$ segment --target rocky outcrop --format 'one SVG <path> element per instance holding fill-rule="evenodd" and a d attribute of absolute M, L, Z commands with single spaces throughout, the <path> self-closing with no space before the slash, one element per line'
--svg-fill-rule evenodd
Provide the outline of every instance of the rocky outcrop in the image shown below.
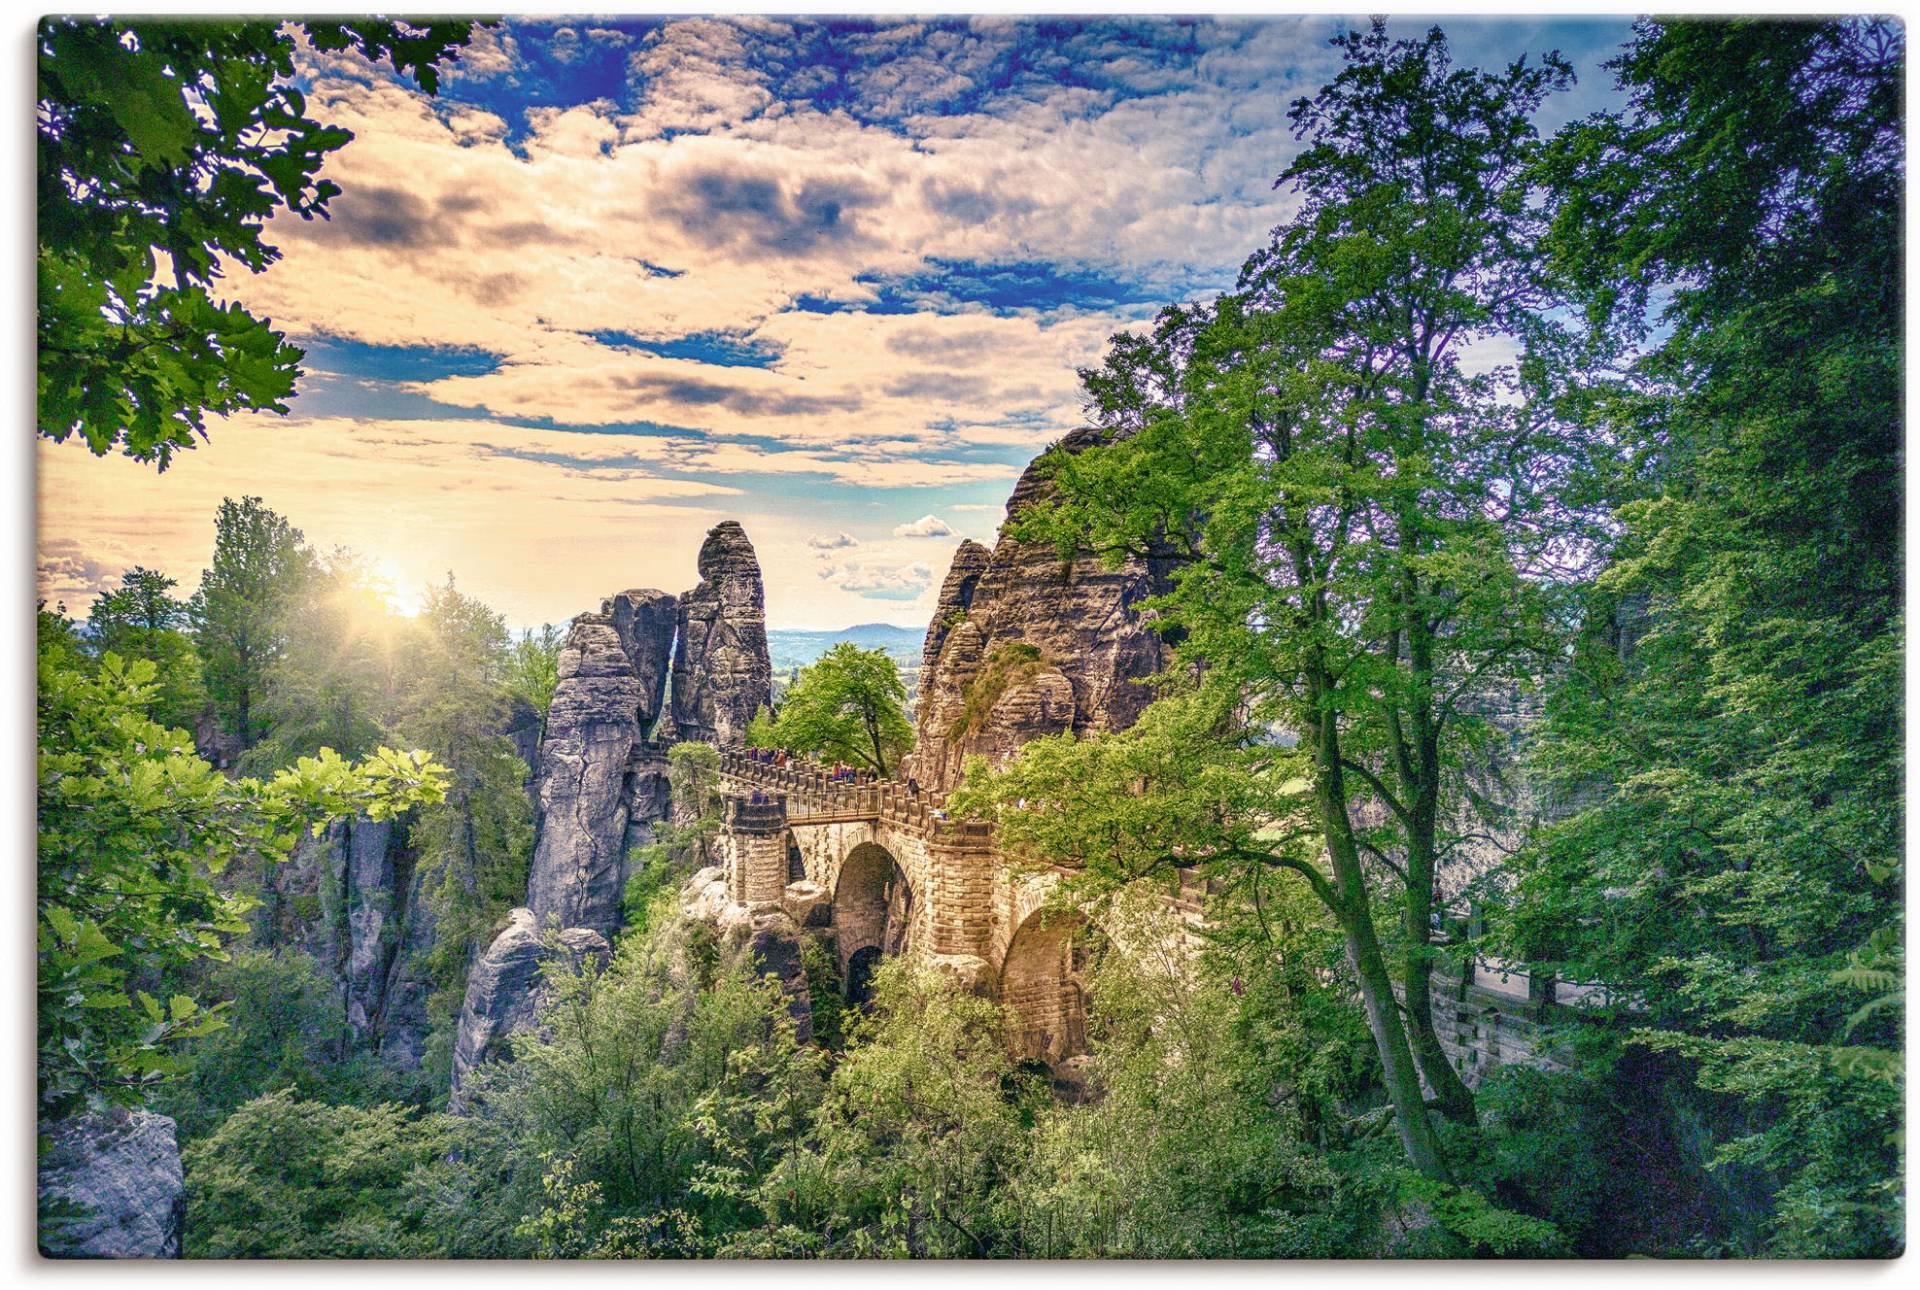
<path fill-rule="evenodd" d="M 723 954 L 729 962 L 744 962 L 756 973 L 776 979 L 788 997 L 788 1010 L 795 1023 L 797 1039 L 804 1044 L 811 1039 L 813 1019 L 812 997 L 804 966 L 803 951 L 807 934 L 801 921 L 779 902 L 740 904 L 729 897 L 723 868 L 712 867 L 693 874 L 681 892 L 681 913 L 690 922 L 706 922 L 714 928 Z"/>
<path fill-rule="evenodd" d="M 179 1258 L 185 1205 L 184 1180 L 173 1119 L 150 1112 L 135 1111 L 112 1114 L 85 1114 L 46 1131 L 50 1149 L 40 1158 L 39 1177 L 42 1253 L 57 1258 L 138 1259 Z"/>
<path fill-rule="evenodd" d="M 308 951 L 336 983 L 345 1020 L 356 1040 L 364 1040 L 376 1027 L 384 1007 L 388 982 L 406 919 L 405 889 L 411 872 L 406 829 L 403 823 L 355 818 L 331 823 L 318 839 L 303 835 L 286 870 L 275 874 L 278 911 L 271 923 Z"/>
<path fill-rule="evenodd" d="M 1119 730 L 1132 725 L 1152 696 L 1139 682 L 1164 668 L 1171 653 L 1139 603 L 1168 589 L 1172 563 L 1132 558 L 1113 570 L 1089 552 L 1064 561 L 1050 543 L 1019 542 L 1004 534 L 984 561 L 978 544 L 963 544 L 952 562 L 928 636 L 916 716 L 916 746 L 906 770 L 925 788 L 946 792 L 957 784 L 967 755 L 1003 759 L 1033 737 L 1065 731 Z M 1038 461 L 1023 474 L 1008 503 L 1009 518 L 1054 494 Z M 1064 439 L 1058 447 L 1071 453 L 1100 442 L 1100 432 L 1083 429 Z"/>
<path fill-rule="evenodd" d="M 651 734 L 666 705 L 667 690 L 678 623 L 678 602 L 673 595 L 654 589 L 628 589 L 604 600 L 600 612 L 613 622 L 641 691 L 639 718 L 643 733 Z"/>
<path fill-rule="evenodd" d="M 923 649 L 922 669 L 930 675 L 937 666 L 943 646 L 954 627 L 963 621 L 971 607 L 978 582 L 990 564 L 993 555 L 985 546 L 969 539 L 963 541 L 956 552 L 941 588 L 933 617 L 929 625 Z"/>
<path fill-rule="evenodd" d="M 437 921 L 425 892 L 426 876 L 416 867 L 408 879 L 404 928 L 389 972 L 377 1030 L 379 1055 L 391 1066 L 404 1070 L 416 1070 L 421 1065 L 432 1023 L 428 1005 L 432 990 L 429 963 L 437 932 Z"/>
<path fill-rule="evenodd" d="M 357 1036 L 365 1036 L 373 1027 L 381 1011 L 399 929 L 393 851 L 396 830 L 391 822 L 356 819 L 334 826 L 340 833 L 335 852 L 344 871 L 345 957 L 341 975 L 345 991 L 347 1022 Z"/>
<path fill-rule="evenodd" d="M 697 558 L 701 582 L 679 599 L 672 681 L 672 720 L 677 740 L 726 744 L 740 743 L 756 711 L 771 704 L 771 671 L 765 625 L 764 589 L 755 551 L 740 524 L 729 519 L 710 530 Z"/>
<path fill-rule="evenodd" d="M 472 969 L 457 1028 L 453 1058 L 451 1110 L 463 1112 L 470 1102 L 469 1075 L 480 1064 L 507 1056 L 507 1039 L 534 1026 L 541 1001 L 541 971 L 552 956 L 532 910 L 519 907 L 510 912 L 507 928 L 497 936 Z M 605 937 L 588 928 L 571 928 L 559 933 L 560 951 L 574 970 L 589 957 L 605 957 L 611 950 Z"/>
<path fill-rule="evenodd" d="M 476 963 L 456 1033 L 454 1107 L 465 1074 L 499 1051 L 502 1038 L 533 1019 L 542 934 L 556 930 L 578 952 L 604 946 L 619 924 L 630 859 L 673 810 L 664 745 L 674 739 L 737 742 L 757 709 L 770 701 L 770 677 L 762 581 L 753 548 L 738 522 L 728 521 L 709 531 L 699 556 L 700 584 L 679 599 L 655 589 L 630 589 L 606 598 L 598 612 L 575 617 L 558 661 L 558 678 L 534 768 L 536 836 L 526 903 Z"/>
<path fill-rule="evenodd" d="M 641 738 L 642 692 L 611 615 L 585 614 L 575 618 L 558 662 L 559 676 L 550 710 L 535 784 L 540 827 L 529 875 L 528 905 L 541 926 L 590 928 L 605 935 L 616 925 L 625 873 L 630 790 L 629 771 Z"/>

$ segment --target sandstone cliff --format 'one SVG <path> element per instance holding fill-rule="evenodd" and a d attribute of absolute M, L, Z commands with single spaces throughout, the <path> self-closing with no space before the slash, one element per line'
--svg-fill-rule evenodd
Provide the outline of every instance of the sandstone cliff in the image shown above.
<path fill-rule="evenodd" d="M 770 701 L 771 675 L 765 629 L 764 590 L 754 549 L 738 522 L 727 521 L 710 530 L 697 558 L 701 582 L 679 599 L 651 588 L 621 591 L 574 619 L 558 662 L 558 680 L 533 770 L 536 833 L 526 902 L 472 970 L 456 1034 L 455 1093 L 473 1067 L 499 1052 L 504 1037 L 533 1022 L 543 936 L 556 930 L 573 951 L 603 950 L 618 925 L 631 855 L 653 840 L 655 827 L 672 809 L 664 744 L 679 740 L 739 741 L 756 710 Z"/>
<path fill-rule="evenodd" d="M 948 574 L 928 634 L 916 718 L 916 745 L 907 769 L 927 789 L 947 792 L 958 783 L 966 756 L 978 754 L 1000 761 L 1030 739 L 1053 733 L 1122 729 L 1132 725 L 1152 696 L 1139 682 L 1164 667 L 1170 652 L 1138 604 L 1168 588 L 1169 567 L 1133 558 L 1112 571 L 1089 553 L 1064 562 L 1050 544 L 1019 542 L 1003 534 L 990 553 L 976 543 L 962 543 Z M 1007 504 L 1009 518 L 1053 493 L 1037 462 L 1024 473 Z M 1059 446 L 1072 453 L 1099 442 L 1099 431 L 1083 430 L 1068 436 Z"/>
<path fill-rule="evenodd" d="M 583 614 L 574 620 L 558 662 L 558 680 L 549 712 L 536 775 L 536 797 L 540 826 L 529 875 L 528 904 L 542 926 L 589 927 L 604 934 L 611 931 L 617 918 L 626 862 L 625 842 L 630 804 L 629 766 L 640 743 L 643 692 L 611 615 Z"/>
<path fill-rule="evenodd" d="M 740 743 L 755 712 L 771 703 L 771 671 L 765 624 L 764 588 L 755 551 L 740 524 L 729 519 L 710 530 L 697 558 L 701 582 L 680 598 L 672 681 L 672 715 L 676 740 L 727 744 Z"/>
<path fill-rule="evenodd" d="M 466 1110 L 471 1100 L 470 1077 L 475 1067 L 505 1055 L 505 1044 L 512 1035 L 533 1026 L 541 1000 L 541 968 L 553 956 L 531 910 L 516 907 L 510 914 L 508 924 L 474 965 L 458 1024 L 453 1058 L 450 1108 L 457 1113 Z M 608 940 L 587 928 L 573 928 L 559 934 L 561 950 L 575 969 L 588 957 L 603 957 L 609 953 Z"/>

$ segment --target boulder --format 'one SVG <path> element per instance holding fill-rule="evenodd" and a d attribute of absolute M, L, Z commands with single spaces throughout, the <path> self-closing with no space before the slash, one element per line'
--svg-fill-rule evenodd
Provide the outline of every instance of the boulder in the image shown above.
<path fill-rule="evenodd" d="M 43 1255 L 61 1258 L 159 1259 L 180 1257 L 185 1201 L 184 1180 L 173 1119 L 144 1110 L 111 1114 L 86 1114 L 44 1130 L 51 1146 L 38 1163 Z"/>
<path fill-rule="evenodd" d="M 530 909 L 517 908 L 510 912 L 507 926 L 473 965 L 458 1023 L 453 1056 L 451 1110 L 459 1113 L 469 1108 L 465 1089 L 470 1073 L 480 1065 L 507 1056 L 506 1042 L 511 1036 L 534 1026 L 541 1000 L 541 968 L 553 956 Z M 588 957 L 605 958 L 611 951 L 608 941 L 599 932 L 585 928 L 569 928 L 559 933 L 561 949 L 575 968 Z"/>
<path fill-rule="evenodd" d="M 771 704 L 771 670 L 765 626 L 764 588 L 754 548 L 739 523 L 730 519 L 710 529 L 697 560 L 702 582 L 680 598 L 672 680 L 671 724 L 677 739 L 729 745 L 743 743 L 747 726 L 758 710 Z"/>

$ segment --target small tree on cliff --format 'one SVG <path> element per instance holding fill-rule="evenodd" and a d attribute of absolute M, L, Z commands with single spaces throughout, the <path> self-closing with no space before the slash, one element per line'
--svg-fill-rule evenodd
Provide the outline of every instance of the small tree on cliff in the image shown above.
<path fill-rule="evenodd" d="M 883 649 L 864 650 L 846 641 L 835 645 L 813 665 L 800 671 L 770 727 L 762 727 L 751 737 L 760 739 L 760 746 L 780 747 L 864 766 L 885 778 L 913 741 L 913 728 L 905 713 L 905 690 L 894 661 Z"/>

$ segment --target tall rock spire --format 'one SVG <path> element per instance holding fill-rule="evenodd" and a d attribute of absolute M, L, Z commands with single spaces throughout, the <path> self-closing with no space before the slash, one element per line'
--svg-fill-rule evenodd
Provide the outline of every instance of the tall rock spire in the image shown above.
<path fill-rule="evenodd" d="M 677 740 L 729 744 L 740 743 L 755 712 L 771 703 L 771 668 L 766 634 L 764 587 L 755 551 L 738 521 L 726 520 L 709 531 L 698 557 L 701 582 L 680 598 L 672 681 L 672 714 Z"/>

